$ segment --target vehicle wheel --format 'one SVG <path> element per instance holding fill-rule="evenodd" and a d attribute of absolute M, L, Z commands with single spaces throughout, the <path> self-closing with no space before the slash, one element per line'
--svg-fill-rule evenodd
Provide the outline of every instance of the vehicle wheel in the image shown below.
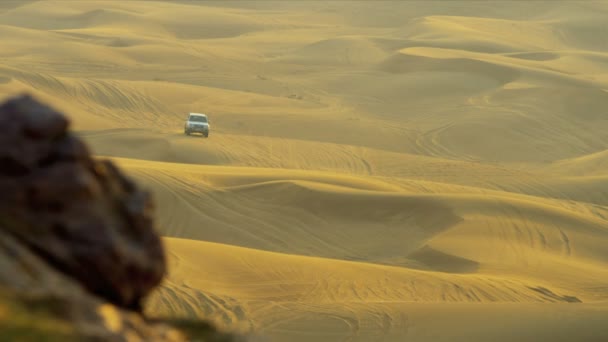
<path fill-rule="evenodd" d="M 207 133 L 203 133 L 203 136 L 206 138 L 208 138 L 209 134 L 208 131 Z"/>
<path fill-rule="evenodd" d="M 190 135 L 190 132 L 187 130 L 184 131 L 184 132 L 186 135 Z"/>

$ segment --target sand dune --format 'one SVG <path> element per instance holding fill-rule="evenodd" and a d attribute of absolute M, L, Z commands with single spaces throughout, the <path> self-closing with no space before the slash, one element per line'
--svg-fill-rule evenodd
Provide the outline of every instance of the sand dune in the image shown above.
<path fill-rule="evenodd" d="M 372 2 L 178 1 L 1 1 L 0 10 L 0 98 L 25 90 L 71 115 L 75 127 L 98 156 L 111 158 L 153 191 L 157 200 L 159 229 L 165 236 L 171 264 L 171 276 L 147 304 L 150 314 L 211 318 L 228 327 L 266 336 L 278 341 L 342 340 L 373 341 L 539 341 L 602 341 L 608 339 L 604 322 L 608 316 L 608 182 L 605 169 L 608 164 L 608 46 L 603 34 L 608 20 L 608 5 L 600 2 L 482 2 L 376 1 Z M 209 139 L 183 135 L 183 121 L 188 112 L 208 112 L 212 127 Z"/>
<path fill-rule="evenodd" d="M 602 176 L 606 174 L 606 165 L 608 165 L 608 150 L 585 155 L 575 158 L 562 160 L 555 162 L 551 169 L 554 172 L 560 172 L 572 175 Z"/>
<path fill-rule="evenodd" d="M 552 284 L 513 277 L 502 278 L 488 275 L 480 276 L 461 276 L 350 262 L 276 254 L 188 240 L 168 239 L 167 243 L 174 252 L 171 258 L 173 279 L 164 285 L 149 304 L 150 309 L 172 315 L 215 317 L 219 323 L 247 331 L 258 331 L 272 335 L 279 339 L 300 340 L 319 339 L 329 341 L 352 338 L 366 340 L 410 338 L 416 340 L 454 340 L 481 339 L 512 340 L 512 334 L 496 335 L 496 330 L 519 331 L 518 338 L 529 341 L 547 338 L 567 341 L 580 338 L 601 340 L 607 336 L 601 324 L 591 324 L 595 319 L 605 319 L 605 303 L 571 304 L 558 304 L 579 301 Z M 547 315 L 555 310 L 566 312 L 549 320 Z M 437 332 L 437 328 L 450 330 L 449 334 Z M 202 276 L 195 279 L 190 274 L 198 274 Z M 586 327 L 584 332 L 578 331 L 579 327 Z M 242 283 L 243 276 L 250 280 Z M 573 329 L 564 329 L 564 324 Z"/>
<path fill-rule="evenodd" d="M 162 227 L 182 227 L 178 230 L 165 231 L 166 235 L 252 247 L 284 253 L 277 254 L 213 244 L 203 247 L 189 240 L 168 239 L 174 276 L 150 302 L 150 310 L 164 314 L 209 317 L 218 317 L 226 326 L 270 334 L 278 338 L 294 334 L 303 340 L 311 337 L 304 330 L 319 326 L 325 331 L 320 337 L 331 341 L 340 336 L 356 336 L 360 339 L 385 337 L 397 339 L 408 331 L 406 316 L 423 324 L 425 315 L 412 308 L 411 302 L 457 302 L 464 311 L 471 310 L 466 302 L 486 303 L 472 310 L 509 313 L 513 303 L 525 303 L 525 313 L 510 324 L 521 324 L 524 319 L 540 319 L 536 302 L 584 302 L 601 311 L 607 298 L 603 284 L 608 256 L 604 247 L 608 237 L 608 221 L 590 205 L 571 206 L 570 201 L 552 200 L 512 193 L 431 183 L 403 185 L 386 183 L 380 179 L 339 174 L 290 171 L 277 172 L 258 168 L 192 167 L 186 173 L 179 164 L 162 164 L 128 160 L 118 160 L 145 183 L 150 185 L 165 203 L 160 214 Z M 463 322 L 460 338 L 483 337 L 484 333 Z M 553 335 L 552 331 L 541 328 L 528 334 L 530 340 Z M 394 325 L 389 332 L 376 317 L 382 313 Z M 603 329 L 593 328 L 596 336 L 601 336 Z M 174 302 L 175 297 L 187 298 L 184 302 Z M 425 335 L 406 333 L 415 339 Z M 201 274 L 195 280 L 190 274 Z"/>
<path fill-rule="evenodd" d="M 411 181 L 404 184 L 386 182 L 383 178 L 347 176 L 335 173 L 321 173 L 253 168 L 238 168 L 190 166 L 186 172 L 181 164 L 170 164 L 125 160 L 117 160 L 139 179 L 153 188 L 157 195 L 169 198 L 164 203 L 171 203 L 170 208 L 161 207 L 160 219 L 167 235 L 236 244 L 249 238 L 261 242 L 250 241 L 240 245 L 283 252 L 296 252 L 302 248 L 308 255 L 320 255 L 337 246 L 349 246 L 359 259 L 370 260 L 365 250 L 376 251 L 385 249 L 384 253 L 397 257 L 409 253 L 404 243 L 419 244 L 417 234 L 433 235 L 449 228 L 449 232 L 457 231 L 453 225 L 482 228 L 502 228 L 505 234 L 516 226 L 526 231 L 520 233 L 536 239 L 539 229 L 558 232 L 562 229 L 590 230 L 589 235 L 599 236 L 607 231 L 600 212 L 593 214 L 596 205 L 580 203 L 575 207 L 569 198 L 579 196 L 576 180 L 572 180 L 572 195 L 563 199 L 526 195 L 503 191 L 461 186 L 451 186 L 440 183 Z M 198 223 L 212 220 L 222 222 L 221 226 L 197 229 Z M 377 232 L 378 246 L 369 248 L 373 241 L 364 239 L 370 230 Z M 241 215 L 249 219 L 246 230 L 239 224 L 243 219 Z M 559 240 L 554 247 L 557 253 L 562 249 L 563 242 Z M 197 215 L 201 217 L 186 224 L 179 218 L 190 219 Z M 172 233 L 177 226 L 185 235 Z M 390 244 L 397 244 L 394 251 L 388 251 Z M 222 234 L 232 225 L 232 234 Z M 540 193 L 543 188 L 540 184 L 538 189 L 529 189 Z M 175 221 L 162 221 L 171 215 Z M 590 251 L 592 247 L 588 245 L 580 250 Z M 528 244 L 534 245 L 538 241 L 530 240 Z M 316 240 L 307 241 L 311 234 Z M 318 250 L 310 254 L 310 247 Z M 197 202 L 194 198 L 206 198 Z"/>

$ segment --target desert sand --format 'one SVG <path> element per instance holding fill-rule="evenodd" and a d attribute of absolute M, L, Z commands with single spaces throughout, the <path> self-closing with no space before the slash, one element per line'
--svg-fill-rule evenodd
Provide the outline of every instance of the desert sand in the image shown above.
<path fill-rule="evenodd" d="M 25 90 L 70 115 L 75 127 L 99 157 L 111 158 L 155 194 L 160 232 L 165 236 L 170 265 L 170 277 L 147 303 L 148 314 L 211 319 L 226 328 L 281 341 L 608 341 L 608 39 L 608 2 L 356 1 L 317 2 L 211 1 L 1 1 L 0 10 L 0 96 L 4 98 Z M 209 139 L 182 134 L 187 112 L 209 113 L 211 132 Z"/>

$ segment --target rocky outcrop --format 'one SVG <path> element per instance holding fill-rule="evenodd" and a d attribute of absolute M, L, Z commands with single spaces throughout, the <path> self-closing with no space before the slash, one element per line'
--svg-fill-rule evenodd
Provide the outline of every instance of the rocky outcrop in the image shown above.
<path fill-rule="evenodd" d="M 52 339 L 58 327 L 63 327 L 57 338 L 102 340 L 183 341 L 189 336 L 164 322 L 147 320 L 141 313 L 143 300 L 162 280 L 166 272 L 166 262 L 162 242 L 153 225 L 153 203 L 150 194 L 136 185 L 111 162 L 95 160 L 81 140 L 68 130 L 69 123 L 66 117 L 26 95 L 9 99 L 0 109 L 0 337 L 12 337 L 3 333 L 31 333 L 40 328 L 48 339 Z M 197 326 L 214 337 L 228 338 L 214 332 L 212 327 L 202 322 Z M 7 310 L 22 318 L 17 324 L 1 314 Z M 19 340 L 27 339 L 27 335 L 19 335 Z"/>
<path fill-rule="evenodd" d="M 0 341 L 46 341 L 50 340 L 63 341 L 84 340 L 89 341 L 126 341 L 130 338 L 135 341 L 188 341 L 187 335 L 164 323 L 148 324 L 145 319 L 135 312 L 124 310 L 88 293 L 80 283 L 56 270 L 43 258 L 9 235 L 0 234 L 0 311 L 6 315 L 0 314 Z"/>

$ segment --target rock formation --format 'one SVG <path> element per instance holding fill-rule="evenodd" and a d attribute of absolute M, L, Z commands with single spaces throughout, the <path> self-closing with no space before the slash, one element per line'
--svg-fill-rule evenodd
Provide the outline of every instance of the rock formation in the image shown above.
<path fill-rule="evenodd" d="M 0 107 L 0 338 L 10 340 L 13 334 L 19 340 L 57 339 L 100 340 L 185 341 L 189 335 L 162 322 L 148 320 L 142 316 L 142 301 L 162 280 L 166 272 L 166 261 L 161 239 L 154 229 L 152 197 L 119 170 L 111 161 L 100 161 L 92 158 L 85 144 L 69 130 L 69 120 L 64 116 L 27 95 L 22 95 L 9 100 Z M 205 341 L 229 337 L 214 333 L 211 326 L 201 322 L 196 327 L 210 334 Z"/>

